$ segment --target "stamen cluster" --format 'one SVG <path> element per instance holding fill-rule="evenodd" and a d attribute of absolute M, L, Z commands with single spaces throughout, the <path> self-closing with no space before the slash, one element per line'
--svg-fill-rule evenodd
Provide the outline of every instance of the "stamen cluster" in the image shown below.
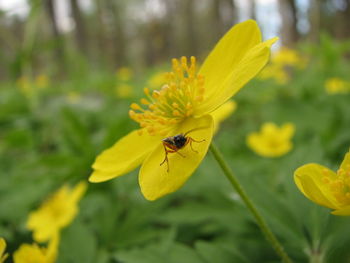
<path fill-rule="evenodd" d="M 204 77 L 196 73 L 196 58 L 192 56 L 189 64 L 186 57 L 181 57 L 181 60 L 173 59 L 172 62 L 172 72 L 166 73 L 167 83 L 162 86 L 160 90 L 155 90 L 152 92 L 147 88 L 143 89 L 147 98 L 142 98 L 140 101 L 142 106 L 136 103 L 132 103 L 130 107 L 129 116 L 134 120 L 139 123 L 141 128 L 145 128 L 150 135 L 155 135 L 157 134 L 166 135 L 173 125 L 175 125 L 184 119 L 192 115 L 196 106 L 203 101 L 203 96 L 205 91 L 204 86 Z"/>
<path fill-rule="evenodd" d="M 336 177 L 331 176 L 329 171 L 328 170 L 324 170 L 323 172 L 324 176 L 323 177 L 323 181 L 328 185 L 331 192 L 338 202 L 343 205 L 349 205 L 350 203 L 350 165 L 347 165 L 345 169 L 344 168 L 340 168 L 337 172 Z"/>

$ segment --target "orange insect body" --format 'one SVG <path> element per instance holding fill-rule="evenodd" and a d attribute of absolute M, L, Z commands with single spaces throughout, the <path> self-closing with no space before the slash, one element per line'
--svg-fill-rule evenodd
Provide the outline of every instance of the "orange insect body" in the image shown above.
<path fill-rule="evenodd" d="M 177 135 L 165 138 L 162 141 L 165 152 L 165 157 L 163 161 L 160 165 L 163 165 L 166 161 L 167 165 L 167 172 L 169 172 L 169 167 L 168 154 L 171 153 L 177 153 L 181 156 L 185 158 L 185 156 L 178 152 L 188 144 L 190 144 L 192 151 L 198 153 L 197 151 L 193 149 L 192 144 L 192 142 L 196 142 L 199 143 L 204 141 L 206 140 L 197 141 L 192 138 L 185 135 L 189 134 L 189 133 L 199 129 L 204 129 L 202 128 L 197 128 L 192 130 L 191 130 L 182 135 L 182 133 Z"/>

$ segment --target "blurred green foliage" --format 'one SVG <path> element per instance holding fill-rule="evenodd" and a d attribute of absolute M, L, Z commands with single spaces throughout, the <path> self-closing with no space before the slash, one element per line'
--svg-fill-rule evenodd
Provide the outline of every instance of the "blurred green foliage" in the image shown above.
<path fill-rule="evenodd" d="M 300 48 L 309 62 L 306 68 L 293 70 L 291 79 L 287 85 L 278 85 L 272 80 L 253 80 L 235 97 L 239 108 L 222 126 L 215 139 L 230 165 L 289 254 L 297 262 L 349 262 L 350 235 L 349 218 L 331 216 L 328 209 L 320 207 L 306 199 L 298 190 L 293 181 L 293 172 L 298 166 L 315 161 L 336 170 L 350 146 L 350 94 L 328 95 L 323 87 L 326 78 L 337 77 L 349 80 L 350 64 L 345 54 L 350 50 L 349 42 L 336 43 L 325 35 L 319 45 L 305 45 Z M 117 179 L 98 184 L 90 184 L 86 195 L 81 202 L 79 215 L 71 225 L 62 231 L 58 263 L 79 262 L 171 263 L 184 262 L 198 263 L 259 262 L 280 262 L 238 196 L 231 188 L 213 158 L 209 153 L 204 162 L 181 190 L 154 202 L 148 202 L 142 196 L 138 187 L 136 171 Z M 43 89 L 32 79 L 27 80 L 32 91 L 21 88 L 21 82 L 0 83 L 0 235 L 8 241 L 8 251 L 11 255 L 23 242 L 32 242 L 31 233 L 24 227 L 29 211 L 34 209 L 54 191 L 66 182 L 73 183 L 87 179 L 91 171 L 90 165 L 98 154 L 137 126 L 128 116 L 128 105 L 141 96 L 143 88 L 156 69 L 135 76 L 127 82 L 133 89 L 133 97 L 120 99 L 116 96 L 115 87 L 121 82 L 114 73 L 99 71 L 76 71 L 68 79 L 60 80 L 47 76 L 49 81 Z M 279 123 L 292 122 L 296 125 L 293 151 L 278 159 L 268 159 L 255 155 L 244 143 L 248 133 L 258 130 L 261 124 L 268 121 Z"/>

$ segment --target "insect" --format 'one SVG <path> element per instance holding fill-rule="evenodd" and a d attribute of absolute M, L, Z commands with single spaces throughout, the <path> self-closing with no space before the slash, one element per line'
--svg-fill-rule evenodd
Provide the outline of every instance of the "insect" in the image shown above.
<path fill-rule="evenodd" d="M 168 154 L 171 153 L 176 153 L 185 158 L 185 156 L 178 151 L 182 149 L 183 148 L 188 144 L 190 144 L 191 150 L 197 153 L 199 152 L 192 148 L 192 142 L 200 143 L 205 141 L 205 139 L 203 140 L 198 141 L 188 136 L 187 135 L 192 132 L 200 129 L 204 129 L 206 127 L 202 127 L 200 128 L 196 128 L 186 132 L 187 133 L 183 133 L 173 136 L 164 138 L 162 141 L 165 153 L 165 157 L 163 161 L 160 164 L 161 167 L 166 161 L 167 165 L 167 172 L 169 172 L 169 165 Z"/>

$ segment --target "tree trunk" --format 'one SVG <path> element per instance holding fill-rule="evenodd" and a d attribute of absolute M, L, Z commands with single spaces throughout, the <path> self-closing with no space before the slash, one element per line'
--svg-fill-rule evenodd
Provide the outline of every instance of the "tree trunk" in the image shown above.
<path fill-rule="evenodd" d="M 350 0 L 345 0 L 346 6 L 343 10 L 339 10 L 336 12 L 335 25 L 334 29 L 335 37 L 341 39 L 346 39 L 350 37 Z"/>
<path fill-rule="evenodd" d="M 191 0 L 183 0 L 184 2 L 184 13 L 185 17 L 184 18 L 186 27 L 185 30 L 186 39 L 185 37 L 186 43 L 186 47 L 185 55 L 190 56 L 194 55 L 193 56 L 197 55 L 197 37 L 195 27 L 196 20 L 195 17 L 195 1 Z"/>
<path fill-rule="evenodd" d="M 293 46 L 297 41 L 299 39 L 299 35 L 297 29 L 297 20 L 296 11 L 297 13 L 296 6 L 294 0 L 279 0 L 279 5 L 280 13 L 283 19 L 282 20 L 282 31 L 281 29 L 282 41 L 283 45 L 289 46 Z"/>
<path fill-rule="evenodd" d="M 254 20 L 256 20 L 256 5 L 255 0 L 248 0 L 248 1 L 249 17 Z"/>
<path fill-rule="evenodd" d="M 310 26 L 309 35 L 309 39 L 314 42 L 318 42 L 319 41 L 320 29 L 320 22 L 321 12 L 321 8 L 319 0 L 311 0 L 310 3 L 311 8 L 309 10 L 309 18 Z"/>
<path fill-rule="evenodd" d="M 73 18 L 75 23 L 75 36 L 77 45 L 79 49 L 80 50 L 82 50 L 86 55 L 87 53 L 87 48 L 88 50 L 87 43 L 88 43 L 86 33 L 83 17 L 77 0 L 70 0 L 70 4 Z"/>
<path fill-rule="evenodd" d="M 237 10 L 235 4 L 236 3 L 232 0 L 221 0 L 220 11 L 221 9 L 221 15 L 223 22 L 223 33 L 230 29 L 237 21 Z"/>
<path fill-rule="evenodd" d="M 125 66 L 127 62 L 126 55 L 125 35 L 122 14 L 123 13 L 122 6 L 122 1 L 106 1 L 107 7 L 109 11 L 109 16 L 111 23 L 111 36 L 111 40 L 113 44 L 114 62 L 117 67 Z"/>
<path fill-rule="evenodd" d="M 61 67 L 64 63 L 64 42 L 59 30 L 57 22 L 56 13 L 54 2 L 54 0 L 46 0 L 45 3 L 45 8 L 47 12 L 49 19 L 51 28 L 56 45 L 55 52 L 55 54 L 57 61 L 61 62 Z"/>

